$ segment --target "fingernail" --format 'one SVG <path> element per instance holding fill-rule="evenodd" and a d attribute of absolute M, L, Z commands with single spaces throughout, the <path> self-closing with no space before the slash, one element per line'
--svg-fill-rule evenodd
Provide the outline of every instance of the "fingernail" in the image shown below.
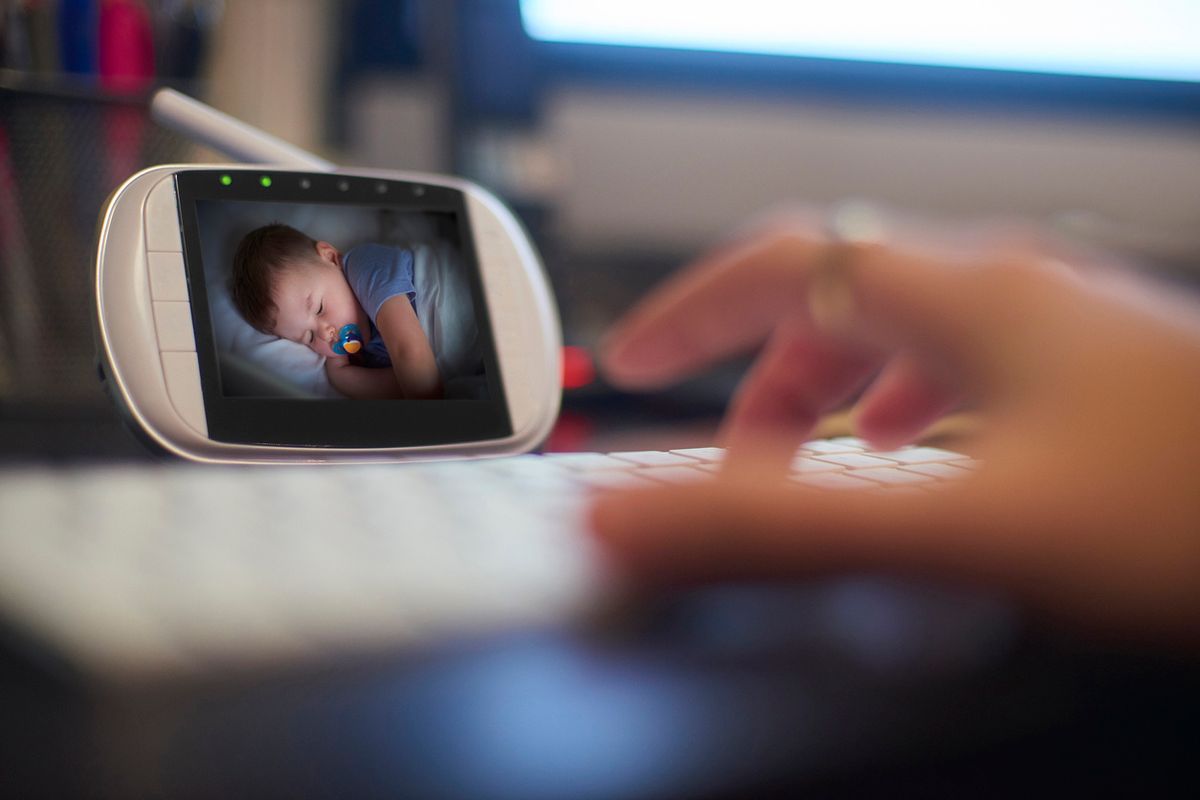
<path fill-rule="evenodd" d="M 638 381 L 645 379 L 659 379 L 663 377 L 668 366 L 677 360 L 679 352 L 679 345 L 672 337 L 659 334 L 652 337 L 637 337 L 625 338 L 605 353 L 602 363 L 607 374 L 614 379 Z"/>
<path fill-rule="evenodd" d="M 637 351 L 635 347 L 631 349 L 631 345 L 636 345 L 636 338 L 632 339 L 627 330 L 617 329 L 609 332 L 602 338 L 598 348 L 606 360 L 624 361 L 629 359 L 631 355 L 636 359 Z"/>

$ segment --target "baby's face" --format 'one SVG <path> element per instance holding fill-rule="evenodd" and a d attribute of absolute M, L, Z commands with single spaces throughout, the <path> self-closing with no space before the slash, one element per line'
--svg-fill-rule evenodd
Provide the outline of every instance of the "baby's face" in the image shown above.
<path fill-rule="evenodd" d="M 365 342 L 369 340 L 369 322 L 347 282 L 340 265 L 340 254 L 331 246 L 321 241 L 318 245 L 318 257 L 300 265 L 292 265 L 277 276 L 273 293 L 278 315 L 274 332 L 281 337 L 304 344 L 320 355 L 334 357 L 332 346 L 336 340 L 339 328 L 349 323 L 357 323 Z"/>

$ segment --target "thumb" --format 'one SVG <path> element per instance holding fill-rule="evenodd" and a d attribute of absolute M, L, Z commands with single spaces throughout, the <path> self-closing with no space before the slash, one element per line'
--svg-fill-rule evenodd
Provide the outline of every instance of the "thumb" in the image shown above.
<path fill-rule="evenodd" d="M 977 494 L 967 485 L 949 487 L 937 493 L 908 494 L 883 491 L 829 492 L 777 481 L 753 481 L 726 476 L 700 484 L 607 493 L 597 497 L 591 509 L 591 528 L 619 571 L 642 583 L 676 585 L 735 579 L 794 578 L 812 574 L 861 569 L 908 572 L 986 580 L 985 570 L 1002 568 L 1012 554 L 999 552 L 1006 538 L 981 529 L 982 525 L 1003 524 L 998 514 L 981 514 Z"/>

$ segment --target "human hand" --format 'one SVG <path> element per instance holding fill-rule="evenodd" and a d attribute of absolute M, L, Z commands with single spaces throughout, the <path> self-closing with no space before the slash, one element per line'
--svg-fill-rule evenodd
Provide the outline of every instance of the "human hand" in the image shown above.
<path fill-rule="evenodd" d="M 601 360 L 611 381 L 629 387 L 659 387 L 765 341 L 765 347 L 738 391 L 723 429 L 729 464 L 718 479 L 699 485 L 611 493 L 596 499 L 592 526 L 619 568 L 643 583 L 681 583 L 752 577 L 788 578 L 844 570 L 881 570 L 998 588 L 1053 616 L 1107 632 L 1200 642 L 1200 312 L 1131 276 L 1066 266 L 1039 248 L 975 232 L 947 237 L 913 229 L 887 238 L 889 243 L 855 248 L 842 266 L 841 278 L 854 303 L 839 318 L 817 326 L 808 299 L 829 244 L 809 215 L 775 222 L 691 267 L 644 300 L 611 334 Z M 869 384 L 856 409 L 857 433 L 886 448 L 913 437 L 935 417 L 963 400 L 979 411 L 985 424 L 967 449 L 984 468 L 935 495 L 826 492 L 785 482 L 786 465 L 821 415 Z"/>

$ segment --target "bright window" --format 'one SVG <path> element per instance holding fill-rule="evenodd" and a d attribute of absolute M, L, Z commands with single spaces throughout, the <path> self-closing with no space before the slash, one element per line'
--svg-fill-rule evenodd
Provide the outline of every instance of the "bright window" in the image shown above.
<path fill-rule="evenodd" d="M 1081 75 L 1200 81 L 1200 0 L 994 0 L 985 3 L 968 0 L 827 0 L 736 0 L 726 3 L 691 0 L 521 0 L 524 27 L 532 38 L 548 41 L 643 46 L 986 68 Z"/>

